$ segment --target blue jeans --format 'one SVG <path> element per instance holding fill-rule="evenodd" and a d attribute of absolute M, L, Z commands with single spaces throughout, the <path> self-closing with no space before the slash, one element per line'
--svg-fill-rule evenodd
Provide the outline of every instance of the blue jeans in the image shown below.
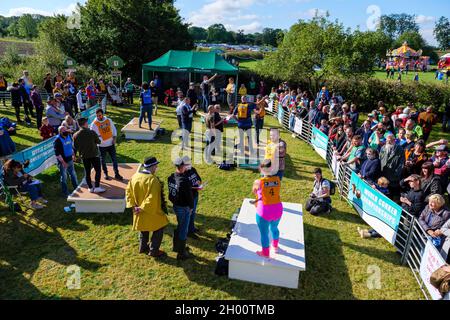
<path fill-rule="evenodd" d="M 194 198 L 194 207 L 190 216 L 189 225 L 188 233 L 194 233 L 195 231 L 195 227 L 194 222 L 196 215 L 196 211 L 198 203 L 199 197 L 198 193 Z"/>
<path fill-rule="evenodd" d="M 294 113 L 291 113 L 289 116 L 289 129 L 290 131 L 294 131 L 295 123 L 295 118 L 296 118 Z"/>
<path fill-rule="evenodd" d="M 67 196 L 69 195 L 67 183 L 67 174 L 71 175 L 70 176 L 72 185 L 74 189 L 77 188 L 78 184 L 76 173 L 74 168 L 74 164 L 72 160 L 66 163 L 68 164 L 67 168 L 64 168 L 62 164 L 58 161 L 58 167 L 60 171 L 60 178 L 61 186 L 63 194 Z"/>
<path fill-rule="evenodd" d="M 179 240 L 184 241 L 187 239 L 188 229 L 189 229 L 190 217 L 190 208 L 188 207 L 173 206 L 173 209 L 177 217 L 178 226 L 177 227 Z"/>
<path fill-rule="evenodd" d="M 280 179 L 280 182 L 283 178 L 284 174 L 284 170 L 280 170 L 276 173 L 276 177 L 277 175 Z"/>
<path fill-rule="evenodd" d="M 153 105 L 154 104 L 143 104 L 145 105 L 141 105 L 140 109 L 139 124 L 140 127 L 145 116 L 145 113 L 147 113 L 148 123 L 151 130 L 152 119 Z"/>
<path fill-rule="evenodd" d="M 266 248 L 270 247 L 269 230 L 270 230 L 272 237 L 273 240 L 278 240 L 279 238 L 279 231 L 278 226 L 280 222 L 281 219 L 270 221 L 266 220 L 257 214 L 256 215 L 256 221 L 260 232 L 261 238 L 261 242 L 262 248 Z"/>
<path fill-rule="evenodd" d="M 113 146 L 105 147 L 99 147 L 102 168 L 105 175 L 108 175 L 108 172 L 106 162 L 106 157 L 107 153 L 109 154 L 113 164 L 113 169 L 116 176 L 119 175 L 118 165 L 115 145 L 111 145 Z"/>
<path fill-rule="evenodd" d="M 34 201 L 40 198 L 42 198 L 41 185 L 42 184 L 37 184 L 29 185 L 31 184 L 27 184 L 21 187 L 20 190 L 20 191 L 27 192 L 29 195 L 31 200 Z"/>
<path fill-rule="evenodd" d="M 209 96 L 203 94 L 202 97 L 202 108 L 205 113 L 206 113 L 209 105 Z"/>

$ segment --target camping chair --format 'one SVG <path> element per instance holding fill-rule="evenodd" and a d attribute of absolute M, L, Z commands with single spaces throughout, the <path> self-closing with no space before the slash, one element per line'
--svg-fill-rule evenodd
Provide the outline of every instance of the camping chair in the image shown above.
<path fill-rule="evenodd" d="M 5 197 L 5 202 L 8 206 L 9 207 L 11 212 L 15 214 L 15 205 L 16 205 L 13 199 L 15 193 L 17 195 L 21 203 L 27 207 L 27 208 L 31 209 L 30 207 L 26 205 L 26 200 L 23 195 L 27 193 L 23 191 L 23 193 L 19 191 L 19 186 L 8 186 L 4 183 L 3 178 L 3 171 L 0 167 L 0 197 Z"/>

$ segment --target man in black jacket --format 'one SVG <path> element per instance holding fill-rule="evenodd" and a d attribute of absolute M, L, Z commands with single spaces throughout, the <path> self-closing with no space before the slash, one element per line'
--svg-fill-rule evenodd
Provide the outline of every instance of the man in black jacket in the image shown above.
<path fill-rule="evenodd" d="M 29 116 L 34 117 L 33 108 L 30 96 L 27 91 L 25 87 L 25 82 L 22 78 L 18 80 L 19 86 L 19 90 L 21 95 L 24 108 L 25 116 L 25 122 L 29 125 L 31 124 L 31 120 Z"/>
<path fill-rule="evenodd" d="M 173 250 L 178 253 L 177 260 L 184 260 L 191 257 L 186 246 L 187 235 L 189 230 L 190 217 L 194 206 L 194 200 L 191 183 L 185 174 L 187 167 L 182 158 L 177 158 L 174 163 L 176 167 L 176 172 L 171 175 L 168 179 L 169 199 L 172 202 L 174 211 L 177 216 L 178 225 L 174 232 L 173 245 Z"/>

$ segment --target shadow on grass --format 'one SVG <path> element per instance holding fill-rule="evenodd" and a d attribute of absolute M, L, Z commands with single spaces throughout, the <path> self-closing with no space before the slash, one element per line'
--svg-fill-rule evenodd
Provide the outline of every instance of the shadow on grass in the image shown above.
<path fill-rule="evenodd" d="M 85 270 L 95 271 L 103 266 L 98 263 L 79 258 L 77 253 L 63 238 L 55 226 L 46 221 L 39 220 L 39 225 L 19 215 L 14 215 L 7 218 L 0 225 L 0 236 L 2 244 L 0 248 L 0 259 L 3 263 L 0 267 L 0 299 L 38 299 L 57 298 L 45 294 L 32 284 L 30 280 L 44 258 L 65 266 L 76 265 Z M 61 281 L 61 286 L 66 286 L 65 271 L 63 271 L 64 276 Z M 40 225 L 45 223 L 45 228 Z M 59 300 L 64 297 L 58 296 Z"/>

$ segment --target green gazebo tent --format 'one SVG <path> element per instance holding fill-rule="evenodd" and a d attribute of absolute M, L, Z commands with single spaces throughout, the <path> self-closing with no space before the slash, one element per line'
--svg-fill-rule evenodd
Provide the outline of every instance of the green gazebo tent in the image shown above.
<path fill-rule="evenodd" d="M 190 81 L 192 73 L 209 74 L 215 74 L 236 75 L 236 94 L 238 89 L 238 77 L 239 69 L 226 61 L 223 57 L 213 52 L 181 51 L 175 50 L 171 50 L 160 57 L 153 61 L 143 64 L 142 69 L 142 80 L 148 82 L 150 79 L 150 72 L 171 72 L 169 73 L 178 72 L 189 73 L 189 81 Z"/>

